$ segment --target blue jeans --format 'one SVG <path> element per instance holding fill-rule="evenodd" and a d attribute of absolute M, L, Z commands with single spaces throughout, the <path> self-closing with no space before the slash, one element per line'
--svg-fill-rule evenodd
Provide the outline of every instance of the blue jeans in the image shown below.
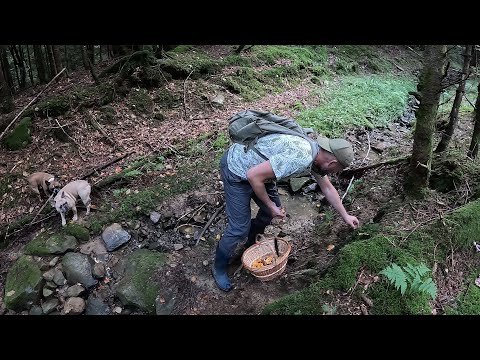
<path fill-rule="evenodd" d="M 226 212 L 228 219 L 228 223 L 225 231 L 218 245 L 219 249 L 226 257 L 230 258 L 233 254 L 238 244 L 248 237 L 246 245 L 248 246 L 254 243 L 256 235 L 264 232 L 266 226 L 270 224 L 272 217 L 269 209 L 255 194 L 250 184 L 247 180 L 243 180 L 228 169 L 227 162 L 228 150 L 222 157 L 220 163 L 220 172 L 224 187 L 226 204 Z M 270 183 L 265 183 L 266 190 L 271 200 L 279 207 L 281 206 L 276 184 L 272 182 Z M 255 219 L 251 219 L 251 198 L 260 208 Z"/>

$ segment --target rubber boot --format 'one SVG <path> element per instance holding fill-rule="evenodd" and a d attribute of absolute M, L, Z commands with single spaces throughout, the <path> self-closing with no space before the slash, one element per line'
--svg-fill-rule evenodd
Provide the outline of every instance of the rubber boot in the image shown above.
<path fill-rule="evenodd" d="M 217 285 L 220 289 L 226 292 L 231 291 L 232 287 L 230 280 L 227 273 L 229 257 L 224 254 L 217 245 L 214 263 L 212 267 L 212 274 Z"/>

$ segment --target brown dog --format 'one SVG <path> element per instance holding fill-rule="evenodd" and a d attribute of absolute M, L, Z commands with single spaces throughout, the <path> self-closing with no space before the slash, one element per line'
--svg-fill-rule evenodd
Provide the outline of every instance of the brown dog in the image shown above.
<path fill-rule="evenodd" d="M 27 177 L 28 182 L 32 191 L 39 195 L 41 201 L 42 200 L 42 196 L 40 192 L 40 187 L 42 188 L 44 193 L 47 198 L 53 193 L 55 189 L 61 189 L 61 184 L 55 179 L 54 175 L 48 173 L 42 172 L 36 172 Z"/>
<path fill-rule="evenodd" d="M 78 219 L 76 206 L 75 205 L 79 196 L 87 210 L 86 215 L 90 213 L 91 201 L 90 196 L 91 188 L 90 184 L 84 180 L 76 180 L 69 183 L 62 188 L 55 197 L 54 200 L 56 210 L 61 214 L 62 226 L 65 226 L 66 224 L 65 214 L 71 209 L 73 212 L 73 221 L 77 221 Z"/>

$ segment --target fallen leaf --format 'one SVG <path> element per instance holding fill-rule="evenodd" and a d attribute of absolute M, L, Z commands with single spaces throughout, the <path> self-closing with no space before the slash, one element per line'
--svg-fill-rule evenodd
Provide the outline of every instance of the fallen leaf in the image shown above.
<path fill-rule="evenodd" d="M 327 246 L 326 250 L 329 251 L 333 250 L 335 247 L 335 245 L 331 244 Z"/>
<path fill-rule="evenodd" d="M 480 287 L 480 275 L 479 277 L 475 279 L 475 285 L 479 287 Z"/>
<path fill-rule="evenodd" d="M 15 290 L 12 290 L 10 291 L 5 295 L 9 297 L 15 294 Z"/>
<path fill-rule="evenodd" d="M 116 167 L 115 169 L 115 173 L 118 173 L 122 171 L 121 167 Z"/>

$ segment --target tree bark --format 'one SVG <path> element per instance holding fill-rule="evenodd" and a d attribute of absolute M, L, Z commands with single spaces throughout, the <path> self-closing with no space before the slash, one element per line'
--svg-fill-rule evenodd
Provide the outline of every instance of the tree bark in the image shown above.
<path fill-rule="evenodd" d="M 480 84 L 479 82 L 478 88 L 478 92 L 476 101 L 475 106 L 474 128 L 471 143 L 468 151 L 468 155 L 472 158 L 476 158 L 480 141 Z"/>
<path fill-rule="evenodd" d="M 424 54 L 424 66 L 422 70 L 421 81 L 422 97 L 417 114 L 414 137 L 412 156 L 410 163 L 410 171 L 406 178 L 405 186 L 405 190 L 412 195 L 422 195 L 428 186 L 431 169 L 431 164 L 433 140 L 433 135 L 435 127 L 435 123 L 439 102 L 441 90 L 441 83 L 444 72 L 446 53 L 446 45 L 430 45 L 426 47 Z"/>
<path fill-rule="evenodd" d="M 3 70 L 4 72 L 4 76 L 10 90 L 14 90 L 14 83 L 11 72 L 10 71 L 10 64 L 8 60 L 6 51 L 7 49 L 7 45 L 0 45 L 0 60 L 2 63 Z"/>
<path fill-rule="evenodd" d="M 86 46 L 81 46 L 81 50 L 83 63 L 86 70 L 89 70 L 88 56 L 87 55 Z"/>
<path fill-rule="evenodd" d="M 58 73 L 55 62 L 54 57 L 53 50 L 53 46 L 51 45 L 46 45 L 47 53 L 47 57 L 49 64 L 50 75 L 50 79 L 51 79 Z"/>
<path fill-rule="evenodd" d="M 26 75 L 25 66 L 23 60 L 20 56 L 17 48 L 16 45 L 11 45 L 9 49 L 14 63 L 17 79 L 19 89 L 24 89 L 26 86 Z M 20 76 L 18 72 L 18 71 L 20 71 Z"/>
<path fill-rule="evenodd" d="M 458 121 L 458 115 L 460 107 L 465 91 L 465 87 L 466 81 L 469 75 L 471 54 L 472 54 L 472 45 L 466 45 L 465 48 L 464 59 L 462 71 L 462 76 L 461 81 L 457 87 L 456 94 L 449 117 L 449 121 L 440 141 L 435 151 L 437 153 L 442 152 L 448 148 L 449 144 L 454 132 L 456 125 Z"/>
<path fill-rule="evenodd" d="M 33 45 L 35 61 L 36 66 L 37 70 L 37 73 L 40 83 L 43 84 L 47 82 L 45 60 L 43 54 L 42 49 L 40 45 Z"/>
<path fill-rule="evenodd" d="M 33 75 L 33 71 L 31 59 L 31 55 L 29 49 L 29 45 L 26 45 L 27 54 L 28 64 L 29 70 L 28 70 L 30 81 L 31 81 L 31 85 L 34 86 L 35 84 L 34 78 Z"/>
<path fill-rule="evenodd" d="M 0 62 L 0 113 L 8 113 L 12 111 L 13 111 L 14 107 L 13 98 L 10 91 L 8 84 L 5 78 L 1 61 Z"/>
<path fill-rule="evenodd" d="M 63 68 L 61 59 L 61 55 L 59 49 L 57 45 L 52 45 L 52 49 L 55 63 L 56 73 L 56 74 Z"/>
<path fill-rule="evenodd" d="M 93 66 L 94 63 L 95 65 L 94 52 L 94 45 L 87 45 L 86 47 L 88 58 Z"/>

